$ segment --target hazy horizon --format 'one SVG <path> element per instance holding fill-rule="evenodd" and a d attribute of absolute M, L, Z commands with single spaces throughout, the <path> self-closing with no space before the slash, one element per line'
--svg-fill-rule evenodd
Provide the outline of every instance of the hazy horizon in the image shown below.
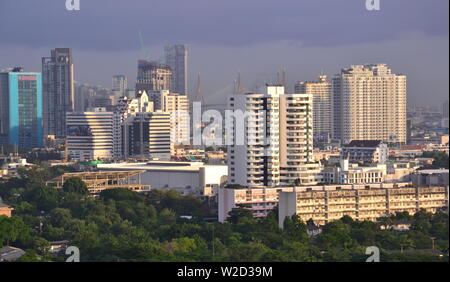
<path fill-rule="evenodd" d="M 30 71 L 41 71 L 41 57 L 49 56 L 51 49 L 58 47 L 69 47 L 73 49 L 76 81 L 110 88 L 113 74 L 125 74 L 132 88 L 136 77 L 138 59 L 142 59 L 147 51 L 151 60 L 162 59 L 164 45 L 181 43 L 189 45 L 189 88 L 191 92 L 195 89 L 197 73 L 201 73 L 202 86 L 206 103 L 224 103 L 224 95 L 233 90 L 233 81 L 240 71 L 244 87 L 248 90 L 275 80 L 277 71 L 286 68 L 288 89 L 293 91 L 294 82 L 301 80 L 313 80 L 322 72 L 330 76 L 351 65 L 370 63 L 387 63 L 394 73 L 402 73 L 408 75 L 408 95 L 410 104 L 435 106 L 448 99 L 449 85 L 449 65 L 448 0 L 381 0 L 381 11 L 366 11 L 365 0 L 307 0 L 303 1 L 285 0 L 213 0 L 155 0 L 151 1 L 137 0 L 125 1 L 81 0 L 81 11 L 66 11 L 64 0 L 59 1 L 1 0 L 0 5 L 0 69 L 8 67 L 21 66 Z M 142 33 L 145 51 L 141 47 L 138 32 Z"/>

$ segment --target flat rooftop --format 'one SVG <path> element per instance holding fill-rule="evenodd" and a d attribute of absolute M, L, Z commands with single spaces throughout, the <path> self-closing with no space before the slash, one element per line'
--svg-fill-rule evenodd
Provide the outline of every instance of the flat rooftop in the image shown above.
<path fill-rule="evenodd" d="M 423 170 L 417 170 L 416 173 L 421 174 L 434 174 L 449 173 L 449 169 L 425 169 Z"/>
<path fill-rule="evenodd" d="M 167 171 L 190 172 L 198 172 L 202 167 L 209 168 L 219 168 L 228 167 L 225 165 L 213 165 L 205 164 L 202 162 L 186 162 L 164 161 L 147 161 L 149 162 L 133 163 L 121 163 L 101 164 L 97 164 L 97 168 L 101 170 L 135 170 L 158 171 Z"/>

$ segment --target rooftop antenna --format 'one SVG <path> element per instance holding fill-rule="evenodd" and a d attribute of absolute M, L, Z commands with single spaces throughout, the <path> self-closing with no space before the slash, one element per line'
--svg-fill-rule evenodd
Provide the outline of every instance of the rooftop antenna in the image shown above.
<path fill-rule="evenodd" d="M 283 68 L 281 71 L 281 84 L 285 89 L 285 91 L 287 91 L 286 78 L 286 68 Z"/>
<path fill-rule="evenodd" d="M 200 100 L 203 104 L 203 98 L 202 94 L 201 81 L 200 73 L 198 73 L 197 80 L 196 89 L 195 100 L 198 101 Z"/>
<path fill-rule="evenodd" d="M 236 93 L 241 94 L 243 93 L 241 78 L 241 74 L 242 73 L 238 72 L 238 75 L 236 83 Z"/>

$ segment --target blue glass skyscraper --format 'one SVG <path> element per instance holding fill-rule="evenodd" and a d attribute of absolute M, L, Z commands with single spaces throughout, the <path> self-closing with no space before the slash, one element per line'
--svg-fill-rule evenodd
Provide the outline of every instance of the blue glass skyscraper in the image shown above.
<path fill-rule="evenodd" d="M 22 72 L 21 68 L 15 68 L 14 70 L 0 73 L 0 145 L 12 145 L 24 149 L 38 148 L 43 146 L 43 131 L 42 108 L 42 78 L 41 73 Z"/>

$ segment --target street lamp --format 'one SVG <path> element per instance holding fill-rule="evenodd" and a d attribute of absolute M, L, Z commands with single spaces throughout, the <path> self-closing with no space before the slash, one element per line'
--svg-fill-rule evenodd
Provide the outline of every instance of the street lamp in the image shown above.
<path fill-rule="evenodd" d="M 435 241 L 436 237 L 430 237 L 430 238 L 432 241 L 432 249 L 434 252 L 435 248 Z"/>

